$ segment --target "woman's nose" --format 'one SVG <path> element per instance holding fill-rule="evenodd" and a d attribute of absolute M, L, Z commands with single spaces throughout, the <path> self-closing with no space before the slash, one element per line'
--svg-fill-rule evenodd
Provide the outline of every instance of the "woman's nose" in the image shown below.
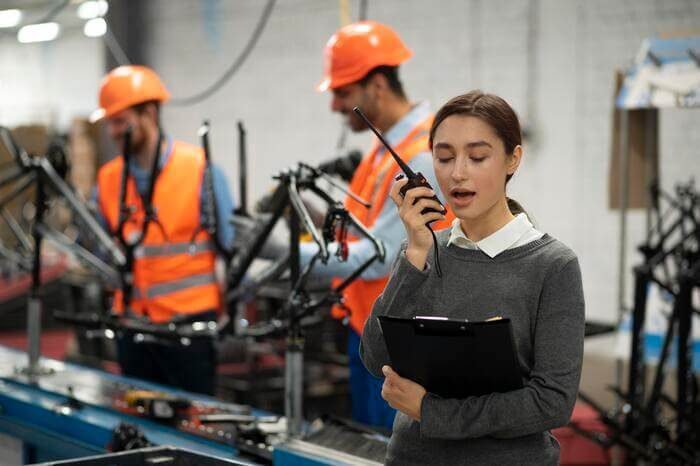
<path fill-rule="evenodd" d="M 468 165 L 464 159 L 458 157 L 455 161 L 451 175 L 454 180 L 459 181 L 467 180 L 469 175 Z"/>

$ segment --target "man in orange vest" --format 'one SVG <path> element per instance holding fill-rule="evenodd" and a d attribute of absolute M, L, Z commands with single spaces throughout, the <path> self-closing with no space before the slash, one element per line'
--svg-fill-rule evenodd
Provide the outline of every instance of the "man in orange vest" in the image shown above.
<path fill-rule="evenodd" d="M 317 90 L 332 92 L 331 110 L 341 114 L 352 131 L 359 132 L 367 129 L 366 124 L 352 111 L 355 106 L 359 107 L 373 124 L 383 133 L 389 143 L 414 171 L 423 173 L 431 185 L 437 189 L 428 142 L 428 134 L 433 117 L 426 102 L 415 104 L 408 100 L 398 74 L 398 66 L 413 55 L 395 31 L 383 24 L 372 21 L 362 21 L 342 27 L 329 40 L 325 48 L 325 75 Z M 349 317 L 349 331 L 348 348 L 353 419 L 363 423 L 391 428 L 395 412 L 381 397 L 382 380 L 374 378 L 364 367 L 359 355 L 360 336 L 374 302 L 386 285 L 391 265 L 405 237 L 405 233 L 396 208 L 389 200 L 389 192 L 399 168 L 379 141 L 375 140 L 373 147 L 363 158 L 356 170 L 350 183 L 350 190 L 372 204 L 369 210 L 350 198 L 345 199 L 345 207 L 357 217 L 373 234 L 385 243 L 387 260 L 383 263 L 376 262 L 345 290 L 343 306 L 336 306 L 332 312 L 336 318 Z M 326 266 L 317 266 L 314 272 L 316 276 L 334 277 L 336 283 L 347 276 L 375 253 L 373 246 L 368 240 L 356 238 L 348 243 L 349 254 L 347 262 L 332 261 Z M 308 262 L 318 249 L 312 244 L 301 244 L 302 261 Z M 448 227 L 453 216 L 449 214 L 447 220 L 433 226 L 436 230 Z"/>
<path fill-rule="evenodd" d="M 214 320 L 222 307 L 221 292 L 215 274 L 216 251 L 215 242 L 204 226 L 211 193 L 202 183 L 206 165 L 203 152 L 200 148 L 170 139 L 160 128 L 160 106 L 169 99 L 169 94 L 156 72 L 144 66 L 119 66 L 106 75 L 102 82 L 99 94 L 100 108 L 90 117 L 94 121 L 104 119 L 111 138 L 122 149 L 127 128 L 131 129 L 127 169 L 126 192 L 122 194 L 122 178 L 125 172 L 125 157 L 120 155 L 103 165 L 98 172 L 96 199 L 103 222 L 110 232 L 133 249 L 132 286 L 130 295 L 126 300 L 121 290 L 115 293 L 113 309 L 121 314 L 127 306 L 130 313 L 158 324 Z M 156 341 L 135 341 L 133 334 L 126 333 L 118 339 L 118 359 L 124 374 L 203 393 L 214 393 L 216 358 L 213 342 L 206 338 L 192 338 L 187 346 Z M 217 220 L 219 244 L 229 246 L 234 232 L 227 218 L 232 210 L 231 196 L 224 175 L 213 166 L 213 195 L 217 203 L 219 216 Z"/>

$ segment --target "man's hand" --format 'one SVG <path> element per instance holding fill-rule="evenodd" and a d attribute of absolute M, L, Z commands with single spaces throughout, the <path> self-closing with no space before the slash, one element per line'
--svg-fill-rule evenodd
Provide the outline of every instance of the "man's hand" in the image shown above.
<path fill-rule="evenodd" d="M 385 378 L 381 394 L 391 407 L 400 411 L 420 423 L 421 417 L 421 407 L 423 398 L 427 391 L 420 385 L 408 379 L 402 378 L 389 366 L 383 366 L 382 371 Z"/>

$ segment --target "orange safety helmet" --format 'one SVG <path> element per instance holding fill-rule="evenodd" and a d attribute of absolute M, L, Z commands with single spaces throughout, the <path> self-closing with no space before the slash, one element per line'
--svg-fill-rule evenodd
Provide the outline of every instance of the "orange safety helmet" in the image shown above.
<path fill-rule="evenodd" d="M 347 25 L 338 30 L 327 42 L 324 53 L 325 57 L 325 74 L 323 79 L 317 86 L 318 91 L 322 92 L 330 89 L 334 89 L 359 80 L 366 76 L 369 71 L 381 65 L 397 66 L 410 58 L 413 53 L 403 42 L 396 32 L 386 25 L 373 21 L 362 21 Z"/>
<path fill-rule="evenodd" d="M 143 102 L 152 101 L 166 102 L 170 95 L 158 75 L 150 68 L 138 65 L 126 65 L 117 67 L 111 71 L 103 78 L 99 93 L 99 103 L 100 107 L 91 114 L 90 121 L 95 122 L 103 118 L 111 116 L 125 109 Z"/>

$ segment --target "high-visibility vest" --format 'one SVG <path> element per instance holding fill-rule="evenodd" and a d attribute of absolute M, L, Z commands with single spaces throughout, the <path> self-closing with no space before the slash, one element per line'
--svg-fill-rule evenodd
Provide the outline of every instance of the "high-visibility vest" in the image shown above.
<path fill-rule="evenodd" d="M 202 149 L 177 141 L 173 145 L 171 155 L 156 179 L 152 201 L 156 220 L 150 222 L 143 241 L 135 248 L 133 268 L 133 292 L 129 307 L 136 315 L 146 315 L 155 323 L 166 322 L 177 316 L 221 309 L 221 297 L 215 274 L 215 247 L 209 234 L 201 229 L 200 200 L 205 161 Z M 122 172 L 124 160 L 119 156 L 105 164 L 98 172 L 99 206 L 112 232 L 118 235 L 117 229 Z M 125 203 L 131 211 L 124 227 L 124 236 L 129 240 L 141 234 L 145 217 L 143 202 L 138 192 L 133 177 L 129 176 Z M 121 291 L 116 291 L 114 298 L 114 309 L 118 312 L 123 311 Z"/>
<path fill-rule="evenodd" d="M 355 172 L 349 186 L 350 190 L 371 204 L 371 208 L 367 209 L 347 196 L 344 203 L 346 209 L 368 228 L 373 226 L 388 199 L 394 178 L 401 170 L 387 150 L 379 161 L 375 161 L 375 155 L 382 146 L 378 143 L 365 155 Z M 351 283 L 343 292 L 343 304 L 334 306 L 331 314 L 337 318 L 345 318 L 349 313 L 349 324 L 357 333 L 361 334 L 374 302 L 384 289 L 389 276 L 370 280 L 360 278 Z M 432 114 L 413 128 L 405 138 L 393 147 L 407 164 L 418 154 L 429 151 L 429 131 L 433 118 Z M 435 231 L 448 227 L 455 216 L 449 210 L 445 220 L 433 223 L 432 226 Z M 341 279 L 337 278 L 333 280 L 334 287 L 340 283 Z M 386 260 L 390 261 L 395 259 L 387 256 Z M 394 240 L 402 242 L 402 237 Z"/>

